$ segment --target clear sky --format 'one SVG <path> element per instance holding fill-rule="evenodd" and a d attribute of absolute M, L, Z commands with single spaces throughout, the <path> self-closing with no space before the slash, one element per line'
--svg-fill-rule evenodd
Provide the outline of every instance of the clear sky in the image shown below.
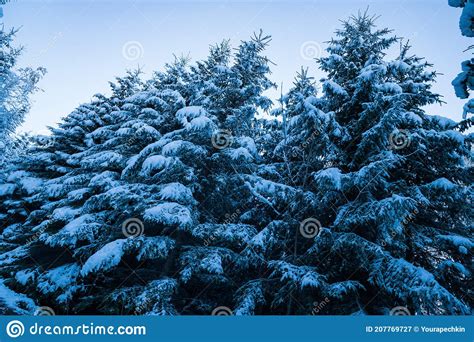
<path fill-rule="evenodd" d="M 339 20 L 368 7 L 371 13 L 379 15 L 378 26 L 393 28 L 396 35 L 410 39 L 414 52 L 432 62 L 440 74 L 435 90 L 444 96 L 447 105 L 426 108 L 429 114 L 443 115 L 458 121 L 461 117 L 463 101 L 455 97 L 450 81 L 460 72 L 460 62 L 470 57 L 464 50 L 472 42 L 461 36 L 458 26 L 460 10 L 448 6 L 448 0 L 336 0 L 292 1 L 288 0 L 260 1 L 242 1 L 80 0 L 15 0 L 4 7 L 4 20 L 6 27 L 21 27 L 16 41 L 26 47 L 19 66 L 45 66 L 49 72 L 39 85 L 44 91 L 35 95 L 33 107 L 21 130 L 44 133 L 47 125 L 54 125 L 81 103 L 88 102 L 95 93 L 108 92 L 108 81 L 119 75 L 123 75 L 126 69 L 141 66 L 148 75 L 153 71 L 161 69 L 166 62 L 172 60 L 172 54 L 189 54 L 193 60 L 205 58 L 209 45 L 228 37 L 234 46 L 260 28 L 274 37 L 267 54 L 275 64 L 272 78 L 287 91 L 297 70 L 302 66 L 309 67 L 310 73 L 318 79 L 324 76 L 311 58 L 324 50 L 325 43 L 340 25 Z M 276 99 L 279 90 L 268 95 Z"/>

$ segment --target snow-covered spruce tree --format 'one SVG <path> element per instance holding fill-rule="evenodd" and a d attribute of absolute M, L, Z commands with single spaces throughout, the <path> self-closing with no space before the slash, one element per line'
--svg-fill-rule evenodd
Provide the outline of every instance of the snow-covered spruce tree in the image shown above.
<path fill-rule="evenodd" d="M 41 205 L 48 199 L 37 196 L 36 191 L 46 184 L 51 186 L 45 194 L 50 197 L 59 196 L 60 192 L 55 191 L 59 183 L 63 182 L 62 176 L 73 173 L 76 168 L 81 167 L 74 159 L 88 148 L 87 134 L 103 126 L 111 120 L 109 114 L 121 102 L 116 92 L 125 93 L 127 88 L 134 89 L 132 78 L 136 76 L 136 72 L 129 72 L 125 78 L 117 78 L 117 83 L 123 86 L 111 84 L 113 94 L 109 99 L 99 94 L 95 95 L 95 99 L 90 103 L 81 105 L 64 119 L 57 128 L 51 128 L 51 136 L 35 136 L 29 139 L 32 144 L 26 144 L 27 151 L 11 163 L 4 166 L 2 171 L 2 196 L 8 196 L 3 199 L 2 211 L 10 224 L 14 222 L 24 222 L 31 211 L 38 209 L 31 205 L 34 201 Z M 16 216 L 11 205 L 18 207 L 25 216 Z M 15 197 L 22 200 L 20 202 L 14 201 Z M 128 80 L 131 84 L 124 84 Z M 24 202 L 26 200 L 30 205 Z"/>
<path fill-rule="evenodd" d="M 319 59 L 321 69 L 327 73 L 327 80 L 323 80 L 325 112 L 334 111 L 336 120 L 350 138 L 335 142 L 339 149 L 333 157 L 333 165 L 313 174 L 314 186 L 322 191 L 316 195 L 320 204 L 315 214 L 330 229 L 323 229 L 309 253 L 320 271 L 334 281 L 352 280 L 355 286 L 350 297 L 345 291 L 341 292 L 342 302 L 330 302 L 334 313 L 349 313 L 357 311 L 382 314 L 399 305 L 407 307 L 412 314 L 468 314 L 472 305 L 472 253 L 474 248 L 472 233 L 472 170 L 466 160 L 472 158 L 470 143 L 456 130 L 456 122 L 440 117 L 427 115 L 421 107 L 440 101 L 439 96 L 429 91 L 437 74 L 429 70 L 430 64 L 410 53 L 408 44 L 401 44 L 399 57 L 394 60 L 386 60 L 385 51 L 398 41 L 387 29 L 374 30 L 374 18 L 364 14 L 346 20 L 327 49 L 329 56 Z M 334 220 L 327 225 L 326 220 L 330 211 L 334 211 Z"/>
<path fill-rule="evenodd" d="M 82 105 L 62 120 L 57 128 L 51 128 L 51 135 L 34 137 L 32 145 L 28 146 L 26 153 L 3 167 L 2 174 L 0 215 L 2 222 L 2 236 L 0 249 L 4 256 L 10 255 L 14 261 L 14 255 L 23 258 L 28 255 L 27 248 L 36 248 L 39 238 L 49 227 L 69 221 L 74 214 L 72 209 L 51 215 L 60 203 L 65 201 L 65 196 L 78 201 L 88 194 L 81 189 L 89 182 L 84 173 L 79 171 L 81 166 L 77 159 L 91 145 L 86 136 L 98 128 L 107 124 L 111 119 L 110 114 L 121 101 L 114 94 L 121 87 L 114 84 L 112 97 L 108 98 L 98 94 L 91 103 Z M 126 78 L 116 80 L 125 88 L 132 85 L 125 85 L 126 80 L 132 76 L 135 72 L 129 72 Z M 10 278 L 12 270 L 6 264 L 1 277 Z M 57 253 L 45 254 L 45 263 Z M 38 272 L 44 271 L 47 267 L 42 264 L 38 265 Z M 127 91 L 123 88 L 121 94 Z"/>
<path fill-rule="evenodd" d="M 391 61 L 385 59 L 385 51 L 398 41 L 388 30 L 374 30 L 374 19 L 364 14 L 349 19 L 328 46 L 329 56 L 318 61 L 328 76 L 323 82 L 324 97 L 317 99 L 311 79 L 304 73 L 298 74 L 294 87 L 282 100 L 285 105 L 274 113 L 282 116 L 283 137 L 275 151 L 275 160 L 262 168 L 266 174 L 287 185 L 285 196 L 291 204 L 251 241 L 252 252 L 258 253 L 267 270 L 243 292 L 250 298 L 260 298 L 260 292 L 271 306 L 263 309 L 273 313 L 294 314 L 388 314 L 392 308 L 403 306 L 413 314 L 469 314 L 472 303 L 471 283 L 472 279 L 472 172 L 464 160 L 471 158 L 469 141 L 455 130 L 457 124 L 450 120 L 425 114 L 421 107 L 439 101 L 439 96 L 429 91 L 437 73 L 428 70 L 430 65 L 418 57 L 409 55 L 409 45 L 401 45 L 399 57 Z M 278 187 L 274 185 L 271 198 L 275 201 Z"/>
<path fill-rule="evenodd" d="M 35 70 L 31 68 L 16 68 L 17 61 L 22 52 L 22 47 L 14 47 L 13 42 L 17 30 L 13 29 L 9 30 L 5 29 L 3 23 L 0 23 L 0 164 L 4 162 L 8 155 L 14 154 L 16 144 L 14 134 L 16 129 L 23 121 L 30 108 L 30 95 L 38 90 L 36 85 L 45 72 L 45 68 L 39 68 Z"/>
<path fill-rule="evenodd" d="M 249 256 L 239 254 L 251 238 L 257 234 L 255 227 L 241 222 L 240 215 L 255 206 L 248 200 L 253 196 L 245 179 L 235 174 L 243 170 L 251 172 L 253 162 L 258 158 L 252 138 L 240 135 L 222 137 L 232 139 L 232 145 L 223 145 L 218 136 L 220 121 L 203 106 L 187 106 L 192 99 L 183 97 L 173 84 L 159 81 L 173 78 L 166 71 L 144 86 L 146 90 L 131 94 L 112 88 L 119 98 L 101 98 L 112 108 L 98 109 L 96 115 L 104 121 L 83 135 L 84 147 L 66 158 L 65 174 L 45 182 L 36 195 L 44 200 L 16 230 L 8 229 L 11 248 L 0 257 L 3 278 L 10 278 L 6 285 L 19 292 L 29 292 L 38 305 L 49 305 L 59 313 L 148 313 L 155 314 L 194 313 L 208 314 L 218 305 L 232 304 L 235 292 L 248 274 L 251 260 Z M 250 42 L 243 42 L 238 51 L 247 50 L 247 54 L 237 55 L 231 67 L 241 79 L 241 91 L 246 93 L 259 88 L 260 78 L 251 83 L 249 75 L 265 70 L 266 59 L 260 58 L 261 44 L 258 37 Z M 233 116 L 255 113 L 260 104 L 267 102 L 254 93 L 246 101 L 238 102 L 238 107 L 228 109 Z M 200 92 L 195 79 L 201 76 L 182 68 L 180 74 L 193 76 L 193 80 L 180 85 L 186 95 Z M 240 198 L 245 195 L 249 202 L 242 206 Z M 57 131 L 53 131 L 52 140 L 57 143 Z M 55 194 L 44 184 L 54 186 Z M 234 193 L 226 197 L 223 189 Z M 217 209 L 215 199 L 223 201 Z M 255 46 L 256 55 L 249 46 Z M 8 189 L 17 189 L 13 183 Z"/>
<path fill-rule="evenodd" d="M 470 91 L 474 90 L 474 58 L 467 60 L 462 63 L 462 72 L 452 81 L 457 97 L 468 100 Z M 463 8 L 459 25 L 462 35 L 470 38 L 474 37 L 474 2 L 470 0 L 449 0 L 449 5 L 455 7 L 459 7 Z M 472 126 L 474 122 L 472 117 L 468 118 L 467 116 L 474 113 L 474 99 L 470 99 L 464 106 L 463 116 L 464 120 L 459 124 L 459 128 L 463 131 Z M 472 50 L 474 46 L 470 46 L 468 50 Z"/>

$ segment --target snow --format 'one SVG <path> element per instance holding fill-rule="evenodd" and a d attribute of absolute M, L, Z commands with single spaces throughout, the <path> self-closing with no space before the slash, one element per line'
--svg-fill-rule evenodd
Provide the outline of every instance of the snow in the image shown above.
<path fill-rule="evenodd" d="M 215 130 L 215 126 L 211 119 L 208 118 L 204 116 L 203 116 L 192 119 L 188 126 L 186 127 L 190 130 L 197 131 L 202 130 L 207 128 L 210 132 Z"/>
<path fill-rule="evenodd" d="M 116 136 L 127 136 L 133 133 L 132 129 L 127 127 L 122 128 L 118 129 L 115 133 Z"/>
<path fill-rule="evenodd" d="M 397 84 L 392 82 L 387 82 L 377 86 L 379 90 L 380 90 L 383 92 L 396 94 L 400 94 L 403 93 L 403 89 Z"/>
<path fill-rule="evenodd" d="M 459 247 L 463 247 L 468 250 L 472 250 L 474 247 L 474 242 L 473 242 L 468 238 L 456 235 L 438 235 L 437 238 L 444 241 L 448 242 L 454 246 Z"/>
<path fill-rule="evenodd" d="M 462 99 L 466 99 L 469 97 L 469 93 L 467 88 L 470 71 L 471 68 L 473 68 L 473 61 L 471 60 L 467 60 L 462 63 L 462 69 L 463 71 L 459 74 L 457 76 L 452 82 L 452 84 L 454 88 L 456 96 Z"/>
<path fill-rule="evenodd" d="M 143 162 L 142 166 L 141 173 L 145 175 L 151 175 L 157 171 L 161 170 L 171 163 L 169 162 L 173 159 L 159 155 L 154 155 L 149 157 Z"/>
<path fill-rule="evenodd" d="M 214 129 L 214 125 L 211 119 L 207 118 L 204 116 L 200 116 L 200 117 L 193 119 L 192 119 L 190 124 L 189 125 L 189 129 L 197 131 L 202 129 L 208 127 L 212 130 Z"/>
<path fill-rule="evenodd" d="M 143 108 L 140 113 L 147 116 L 152 117 L 159 117 L 159 113 L 155 110 L 151 108 Z"/>
<path fill-rule="evenodd" d="M 124 162 L 124 157 L 118 153 L 113 151 L 102 151 L 104 152 L 99 152 L 90 156 L 88 156 L 82 159 L 81 164 L 83 167 L 88 168 L 100 167 L 104 168 L 117 167 L 121 166 Z"/>
<path fill-rule="evenodd" d="M 134 135 L 134 137 L 138 138 L 146 136 L 149 136 L 155 139 L 159 139 L 160 135 L 160 133 L 153 127 L 152 126 L 141 123 L 139 124 L 133 126 L 133 127 L 136 131 Z"/>
<path fill-rule="evenodd" d="M 423 121 L 420 116 L 412 112 L 405 112 L 404 115 L 405 119 L 411 123 L 417 125 L 422 125 Z"/>
<path fill-rule="evenodd" d="M 154 155 L 149 157 L 143 162 L 142 167 L 142 172 L 146 174 L 150 174 L 158 170 L 160 170 L 168 166 L 172 160 L 172 158 L 165 157 L 160 155 Z"/>
<path fill-rule="evenodd" d="M 100 225 L 95 223 L 96 219 L 94 215 L 90 214 L 86 214 L 76 218 L 70 222 L 65 225 L 59 232 L 54 235 L 50 236 L 41 236 L 40 239 L 45 241 L 45 243 L 53 247 L 58 246 L 75 246 L 78 240 L 84 240 L 93 241 L 95 236 L 96 231 L 98 230 Z"/>
<path fill-rule="evenodd" d="M 394 61 L 390 61 L 388 64 L 388 68 L 394 69 L 396 71 L 401 73 L 405 73 L 409 71 L 410 70 L 410 66 L 405 62 L 400 60 L 396 60 Z"/>
<path fill-rule="evenodd" d="M 65 290 L 72 286 L 75 283 L 80 271 L 81 267 L 77 264 L 73 263 L 74 264 L 68 264 L 49 270 L 41 275 L 38 279 L 38 288 L 42 293 L 46 294 L 54 292 L 60 290 Z"/>
<path fill-rule="evenodd" d="M 457 125 L 458 124 L 454 121 L 448 118 L 436 115 L 432 115 L 434 116 L 427 116 L 430 121 L 434 122 L 439 125 L 442 129 L 452 129 L 456 127 Z"/>
<path fill-rule="evenodd" d="M 0 196 L 3 196 L 12 195 L 16 188 L 16 185 L 14 184 L 7 183 L 3 184 L 0 184 Z"/>
<path fill-rule="evenodd" d="M 461 145 L 464 144 L 465 138 L 465 136 L 461 133 L 457 131 L 452 130 L 448 130 L 448 131 L 443 132 L 444 135 L 453 140 L 457 143 Z"/>
<path fill-rule="evenodd" d="M 221 256 L 217 253 L 211 253 L 210 255 L 202 259 L 200 264 L 200 268 L 212 274 L 222 274 L 224 273 Z"/>
<path fill-rule="evenodd" d="M 12 182 L 10 183 L 16 182 L 21 180 L 21 178 L 28 177 L 29 173 L 25 171 L 13 171 L 15 172 L 11 172 L 7 178 L 7 182 Z"/>
<path fill-rule="evenodd" d="M 180 183 L 174 182 L 176 183 L 171 183 L 167 184 L 161 189 L 159 194 L 161 199 L 165 200 L 169 200 L 179 202 L 183 204 L 191 204 L 195 202 L 191 190 L 187 188 L 187 187 Z"/>
<path fill-rule="evenodd" d="M 344 61 L 343 57 L 335 53 L 332 53 L 328 58 L 330 64 L 329 65 L 333 67 L 334 67 L 338 64 L 336 63 L 342 63 Z"/>
<path fill-rule="evenodd" d="M 427 187 L 436 189 L 449 190 L 454 190 L 456 187 L 457 186 L 447 179 L 443 177 L 444 178 L 440 178 L 428 184 L 427 183 Z"/>
<path fill-rule="evenodd" d="M 252 161 L 253 159 L 253 157 L 246 148 L 242 147 L 241 147 L 234 149 L 230 149 L 226 150 L 226 154 L 228 154 L 231 158 L 233 160 L 237 160 Z"/>
<path fill-rule="evenodd" d="M 332 297 L 339 298 L 343 299 L 346 295 L 357 294 L 358 290 L 361 289 L 365 290 L 364 286 L 358 282 L 349 280 L 350 281 L 346 281 L 335 283 L 333 283 L 329 285 L 329 295 Z"/>
<path fill-rule="evenodd" d="M 280 276 L 280 282 L 289 282 L 293 283 L 299 287 L 300 289 L 304 289 L 306 287 L 319 288 L 323 285 L 325 281 L 325 277 L 319 274 L 315 271 L 313 267 L 305 266 L 299 266 L 293 265 L 284 261 L 272 261 L 269 263 L 269 267 L 274 270 L 271 276 Z"/>
<path fill-rule="evenodd" d="M 138 249 L 138 253 L 136 257 L 138 261 L 149 260 L 162 259 L 166 259 L 172 249 L 173 250 L 175 247 L 175 241 L 168 237 L 164 236 L 155 236 L 153 237 L 141 237 L 133 239 L 128 242 L 132 246 L 135 242 Z"/>
<path fill-rule="evenodd" d="M 245 147 L 252 156 L 254 156 L 254 157 L 258 155 L 257 148 L 254 139 L 253 139 L 249 137 L 240 137 L 236 139 L 236 143 L 243 147 Z"/>
<path fill-rule="evenodd" d="M 265 303 L 265 298 L 261 282 L 262 281 L 252 281 L 246 284 L 237 290 L 237 306 L 233 313 L 237 316 L 246 315 L 254 315 L 256 309 L 258 305 Z"/>
<path fill-rule="evenodd" d="M 320 275 L 314 272 L 309 272 L 305 274 L 304 274 L 300 282 L 300 286 L 302 289 L 306 287 L 317 288 L 321 287 L 321 279 Z"/>
<path fill-rule="evenodd" d="M 210 244 L 219 244 L 224 241 L 228 243 L 235 243 L 237 246 L 242 247 L 248 244 L 257 234 L 257 230 L 253 226 L 244 224 L 211 224 L 201 224 L 195 227 L 192 231 L 193 236 L 197 237 Z"/>
<path fill-rule="evenodd" d="M 474 113 L 474 99 L 469 99 L 469 100 L 463 107 L 463 119 L 466 119 L 468 114 L 470 113 Z"/>
<path fill-rule="evenodd" d="M 117 186 L 118 186 L 119 183 L 115 180 L 119 178 L 119 174 L 116 173 L 111 171 L 105 171 L 103 172 L 98 174 L 91 178 L 90 182 L 88 183 L 89 187 L 102 188 L 111 188 Z"/>
<path fill-rule="evenodd" d="M 205 109 L 203 107 L 199 106 L 189 106 L 180 109 L 176 112 L 176 116 L 183 126 L 186 127 L 189 123 L 189 121 L 199 117 L 205 117 L 206 113 Z"/>
<path fill-rule="evenodd" d="M 141 294 L 138 295 L 135 302 L 137 310 L 136 311 L 137 314 L 154 315 L 172 315 L 176 313 L 176 311 L 171 303 L 171 298 L 177 287 L 177 282 L 173 279 L 165 278 L 163 279 L 153 280 L 145 286 Z"/>
<path fill-rule="evenodd" d="M 64 190 L 64 186 L 61 184 L 47 184 L 46 186 L 45 184 L 43 191 L 47 196 L 52 198 L 59 197 L 63 194 Z"/>
<path fill-rule="evenodd" d="M 56 220 L 63 221 L 67 221 L 71 220 L 75 217 L 81 212 L 81 208 L 62 207 L 54 210 L 51 219 Z"/>
<path fill-rule="evenodd" d="M 23 189 L 24 190 L 29 194 L 32 194 L 41 188 L 43 181 L 40 179 L 32 177 L 27 177 L 19 179 L 19 183 Z"/>
<path fill-rule="evenodd" d="M 17 293 L 9 289 L 5 284 L 4 279 L 0 279 L 0 312 L 3 314 L 28 315 L 32 315 L 36 309 L 36 306 L 33 300 L 22 294 Z M 7 308 L 7 313 L 1 311 L 3 308 Z"/>
<path fill-rule="evenodd" d="M 366 81 L 374 81 L 378 75 L 386 74 L 387 70 L 387 66 L 383 64 L 370 64 L 361 70 L 359 76 L 357 77 L 361 80 Z"/>
<path fill-rule="evenodd" d="M 151 208 L 146 210 L 144 216 L 145 220 L 172 226 L 177 226 L 183 229 L 190 227 L 193 221 L 191 214 L 188 208 L 177 203 L 167 202 L 168 203 L 163 203 Z"/>
<path fill-rule="evenodd" d="M 88 194 L 90 193 L 90 190 L 87 188 L 82 188 L 84 189 L 80 189 L 74 190 L 68 193 L 68 199 L 72 201 L 78 201 L 82 199 Z"/>
<path fill-rule="evenodd" d="M 316 182 L 321 188 L 325 186 L 329 186 L 331 188 L 335 190 L 341 190 L 341 181 L 342 177 L 341 172 L 338 168 L 330 168 L 319 171 L 315 174 L 314 178 Z"/>
<path fill-rule="evenodd" d="M 397 259 L 385 256 L 374 261 L 371 272 L 369 276 L 369 282 L 384 289 L 387 294 L 394 296 L 405 302 L 408 298 L 412 298 L 414 302 L 428 307 L 435 312 L 436 308 L 444 307 L 446 309 L 440 312 L 454 312 L 455 307 L 461 314 L 468 314 L 470 311 L 466 306 L 437 282 L 433 274 L 422 268 L 414 265 L 403 259 Z"/>
<path fill-rule="evenodd" d="M 19 260 L 26 258 L 28 255 L 28 249 L 26 245 L 22 245 L 10 251 L 0 254 L 0 266 L 5 266 L 13 263 Z"/>
<path fill-rule="evenodd" d="M 175 140 L 168 143 L 162 148 L 162 154 L 166 156 L 178 156 L 184 152 L 188 152 L 193 154 L 197 156 L 206 154 L 206 151 L 200 146 L 194 144 L 188 141 L 179 140 Z"/>
<path fill-rule="evenodd" d="M 331 80 L 326 80 L 323 84 L 323 88 L 326 92 L 330 92 L 336 95 L 344 96 L 348 96 L 348 93 L 339 85 L 335 82 Z"/>
<path fill-rule="evenodd" d="M 474 37 L 474 23 L 473 25 L 474 17 L 474 2 L 470 1 L 467 1 L 463 10 L 460 19 L 459 26 L 463 35 L 467 37 Z"/>
<path fill-rule="evenodd" d="M 179 150 L 187 143 L 181 140 L 177 140 L 175 141 L 170 142 L 163 147 L 162 151 L 163 155 L 176 155 Z"/>
<path fill-rule="evenodd" d="M 81 275 L 86 276 L 91 273 L 94 273 L 99 271 L 103 272 L 107 271 L 111 269 L 119 264 L 124 253 L 123 247 L 127 239 L 119 239 L 108 243 L 90 257 L 87 260 L 81 270 Z"/>
<path fill-rule="evenodd" d="M 15 280 L 19 282 L 20 284 L 25 285 L 31 282 L 35 278 L 36 272 L 30 269 L 26 269 L 28 270 L 24 270 L 18 271 L 15 275 Z"/>

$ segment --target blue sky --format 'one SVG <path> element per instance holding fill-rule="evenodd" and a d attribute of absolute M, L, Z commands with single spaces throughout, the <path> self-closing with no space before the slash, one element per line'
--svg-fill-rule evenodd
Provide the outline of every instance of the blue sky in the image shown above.
<path fill-rule="evenodd" d="M 441 74 L 434 90 L 443 95 L 447 105 L 427 107 L 428 114 L 442 115 L 460 121 L 464 101 L 456 99 L 450 81 L 460 72 L 460 62 L 470 56 L 463 50 L 472 43 L 460 34 L 458 27 L 460 10 L 448 6 L 447 0 L 380 0 L 248 1 L 218 1 L 62 0 L 16 0 L 4 7 L 4 21 L 7 27 L 21 27 L 16 41 L 26 47 L 19 66 L 45 66 L 49 71 L 39 85 L 44 91 L 35 95 L 33 107 L 21 130 L 44 133 L 47 125 L 54 125 L 81 103 L 88 102 L 95 93 L 108 92 L 108 81 L 124 73 L 126 69 L 141 66 L 148 75 L 153 71 L 161 69 L 165 63 L 172 60 L 172 54 L 189 54 L 193 60 L 205 58 L 209 45 L 228 37 L 234 46 L 260 28 L 274 37 L 267 53 L 274 63 L 272 79 L 287 91 L 297 70 L 302 66 L 309 66 L 310 73 L 318 79 L 324 76 L 311 58 L 315 54 L 324 53 L 325 41 L 329 40 L 340 25 L 339 20 L 368 7 L 371 13 L 379 15 L 378 26 L 392 28 L 396 35 L 410 39 L 414 52 L 427 58 Z M 279 90 L 269 94 L 273 99 L 278 96 Z"/>

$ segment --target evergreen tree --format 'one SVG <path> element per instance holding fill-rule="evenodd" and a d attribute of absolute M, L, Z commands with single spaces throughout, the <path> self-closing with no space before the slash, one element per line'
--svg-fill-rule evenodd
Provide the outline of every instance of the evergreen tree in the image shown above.
<path fill-rule="evenodd" d="M 259 233 L 259 244 L 271 257 L 262 256 L 269 271 L 259 283 L 270 284 L 262 289 L 266 298 L 272 298 L 270 312 L 288 314 L 350 314 L 354 313 L 387 314 L 395 307 L 404 306 L 413 314 L 468 314 L 472 305 L 470 285 L 472 281 L 472 171 L 467 160 L 471 159 L 471 142 L 455 130 L 458 124 L 448 119 L 427 115 L 421 107 L 440 101 L 439 96 L 429 91 L 437 75 L 423 59 L 409 54 L 409 44 L 401 44 L 399 58 L 386 61 L 385 51 L 398 41 L 387 29 L 374 30 L 374 18 L 361 14 L 346 21 L 328 47 L 329 56 L 319 60 L 321 69 L 329 75 L 323 82 L 324 96 L 318 100 L 311 80 L 304 71 L 298 75 L 294 88 L 281 100 L 285 105 L 274 113 L 282 116 L 284 137 L 275 150 L 276 162 L 264 167 L 274 172 L 283 184 L 291 185 L 283 197 L 289 199 L 288 207 L 276 215 L 270 225 Z M 274 184 L 273 191 L 266 198 L 279 198 Z M 294 159 L 285 163 L 287 156 Z"/>
<path fill-rule="evenodd" d="M 327 50 L 330 56 L 319 59 L 322 70 L 328 72 L 328 80 L 324 82 L 326 109 L 334 111 L 336 119 L 345 129 L 350 138 L 339 142 L 339 150 L 334 157 L 335 164 L 314 174 L 315 187 L 324 190 L 318 195 L 320 203 L 328 203 L 318 208 L 318 217 L 325 217 L 332 208 L 335 212 L 335 218 L 321 234 L 312 251 L 318 254 L 329 254 L 319 265 L 337 279 L 358 281 L 362 285 L 352 299 L 345 298 L 342 313 L 359 308 L 368 313 L 383 313 L 391 307 L 403 305 L 416 314 L 467 314 L 472 306 L 472 296 L 469 284 L 472 280 L 472 226 L 472 172 L 466 160 L 471 159 L 470 142 L 455 130 L 456 124 L 448 119 L 428 115 L 421 109 L 424 105 L 440 102 L 439 96 L 429 91 L 437 75 L 423 59 L 410 54 L 408 44 L 401 44 L 400 57 L 391 61 L 385 61 L 385 51 L 398 40 L 387 29 L 373 30 L 375 19 L 363 14 L 344 22 L 343 29 L 337 32 L 338 39 L 332 39 Z"/>
<path fill-rule="evenodd" d="M 2 260 L 2 276 L 9 278 L 8 285 L 21 292 L 28 291 L 40 303 L 47 303 L 59 313 L 138 313 L 171 314 L 175 312 L 209 314 L 217 304 L 215 292 L 228 289 L 230 302 L 237 279 L 245 276 L 248 260 L 238 253 L 255 231 L 255 227 L 237 222 L 227 222 L 222 209 L 217 210 L 211 200 L 222 198 L 222 186 L 232 189 L 232 183 L 241 188 L 246 185 L 234 172 L 249 168 L 249 163 L 257 158 L 253 139 L 242 136 L 231 136 L 232 146 L 221 145 L 218 136 L 220 121 L 202 106 L 187 106 L 193 99 L 188 95 L 200 92 L 198 83 L 181 75 L 191 75 L 183 63 L 178 67 L 169 67 L 143 86 L 133 71 L 112 85 L 113 95 L 109 98 L 98 96 L 98 101 L 80 108 L 68 117 L 59 129 L 52 131 L 53 145 L 31 153 L 32 157 L 44 159 L 49 165 L 35 164 L 38 181 L 32 191 L 40 203 L 4 229 L 4 238 L 9 239 Z M 16 195 L 20 197 L 19 206 L 24 199 L 23 190 L 10 175 L 5 185 L 3 212 L 11 211 L 10 203 Z M 259 51 L 255 55 L 247 46 L 248 60 L 244 62 L 259 71 L 262 66 L 252 59 L 261 61 L 259 44 L 243 42 Z M 255 114 L 258 97 L 256 93 L 237 105 Z M 209 286 L 209 294 L 198 297 L 203 286 Z M 63 135 L 72 137 L 68 146 L 61 139 Z M 243 64 L 244 57 L 236 58 L 235 65 Z M 248 81 L 245 88 L 259 89 Z M 241 205 L 231 201 L 227 209 Z M 82 144 L 73 144 L 75 134 Z M 72 127 L 67 122 L 78 119 Z M 57 157 L 47 155 L 52 150 Z M 214 289 L 209 282 L 216 280 Z"/>
<path fill-rule="evenodd" d="M 29 96 L 38 89 L 36 85 L 45 72 L 45 68 L 39 68 L 35 70 L 31 68 L 16 68 L 17 61 L 22 52 L 22 48 L 14 47 L 13 40 L 17 31 L 16 29 L 6 30 L 2 22 L 0 29 L 0 163 L 3 163 L 9 154 L 15 153 L 14 148 L 17 143 L 13 136 L 17 127 L 22 123 L 31 106 Z"/>

